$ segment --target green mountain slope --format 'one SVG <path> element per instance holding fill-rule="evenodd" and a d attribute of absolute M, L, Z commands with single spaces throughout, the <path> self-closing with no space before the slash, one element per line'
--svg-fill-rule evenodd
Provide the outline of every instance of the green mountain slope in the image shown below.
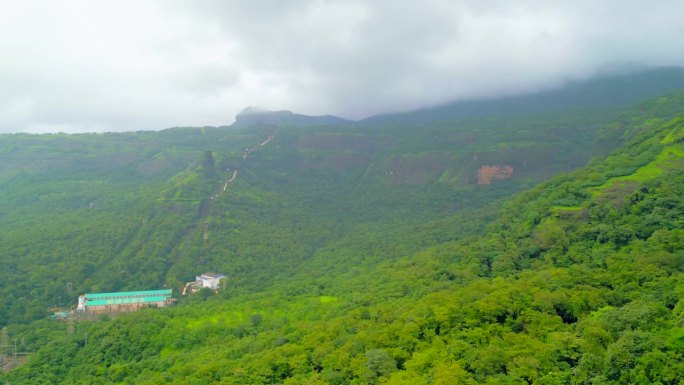
<path fill-rule="evenodd" d="M 95 322 L 79 321 L 69 336 L 67 324 L 45 320 L 11 325 L 8 330 L 25 351 L 37 350 L 27 363 L 4 376 L 9 383 L 262 384 L 400 384 L 511 383 L 561 384 L 582 383 L 607 384 L 649 383 L 678 384 L 684 368 L 684 280 L 684 202 L 684 116 L 680 116 L 684 94 L 675 94 L 640 105 L 594 133 L 622 146 L 608 157 L 594 159 L 588 167 L 556 177 L 505 202 L 493 222 L 491 209 L 463 211 L 449 205 L 456 201 L 480 208 L 525 184 L 505 180 L 482 186 L 449 182 L 426 171 L 410 180 L 397 180 L 374 169 L 410 149 L 416 154 L 443 144 L 429 128 L 425 137 L 416 131 L 340 132 L 328 128 L 269 131 L 267 126 L 248 134 L 274 135 L 272 141 L 244 155 L 241 141 L 228 153 L 212 149 L 214 138 L 193 154 L 191 165 L 167 178 L 144 178 L 155 197 L 135 211 L 154 213 L 124 242 L 112 231 L 122 251 L 102 266 L 122 267 L 123 277 L 95 265 L 89 284 L 125 288 L 159 279 L 169 281 L 204 267 L 230 273 L 230 289 L 216 296 L 194 296 L 167 310 L 152 309 Z M 222 196 L 227 164 L 238 164 L 241 173 Z M 73 246 L 87 243 L 88 237 L 74 240 Z M 255 138 L 237 131 L 245 142 Z M 482 141 L 493 148 L 503 143 Z M 40 223 L 27 222 L 24 230 Z M 424 171 L 434 166 L 415 166 Z"/>
<path fill-rule="evenodd" d="M 0 135 L 0 264 L 0 326 L 46 317 L 48 308 L 74 304 L 79 292 L 149 289 L 166 285 L 177 289 L 201 270 L 214 270 L 229 274 L 237 292 L 262 291 L 279 275 L 288 276 L 298 272 L 300 264 L 328 250 L 367 256 L 367 263 L 409 254 L 430 244 L 459 237 L 465 228 L 478 228 L 477 221 L 466 223 L 453 214 L 478 209 L 556 174 L 584 165 L 591 156 L 619 144 L 619 127 L 640 114 L 640 107 L 621 116 L 613 110 L 565 111 L 516 116 L 509 119 L 486 117 L 430 124 L 377 127 L 350 126 L 278 127 L 266 125 L 235 128 L 172 129 L 163 131 L 120 134 L 46 135 Z M 660 116 L 671 115 L 683 101 L 675 96 L 661 106 Z M 623 120 L 611 130 L 598 129 L 618 116 Z"/>

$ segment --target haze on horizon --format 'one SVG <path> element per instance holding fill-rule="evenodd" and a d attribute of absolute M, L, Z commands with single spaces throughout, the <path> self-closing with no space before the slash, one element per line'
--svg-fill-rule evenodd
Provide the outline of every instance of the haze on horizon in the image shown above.
<path fill-rule="evenodd" d="M 287 109 L 310 115 L 331 114 L 355 120 L 374 114 L 424 107 L 450 101 L 504 96 L 556 87 L 566 82 L 625 68 L 684 65 L 683 22 L 684 2 L 671 0 L 647 3 L 632 0 L 578 1 L 569 2 L 532 0 L 512 2 L 502 0 L 426 1 L 258 1 L 208 1 L 196 3 L 171 0 L 99 2 L 71 0 L 49 2 L 0 0 L 0 132 L 76 132 L 154 130 L 175 126 L 225 125 L 232 123 L 236 113 L 250 105 L 276 110 Z"/>

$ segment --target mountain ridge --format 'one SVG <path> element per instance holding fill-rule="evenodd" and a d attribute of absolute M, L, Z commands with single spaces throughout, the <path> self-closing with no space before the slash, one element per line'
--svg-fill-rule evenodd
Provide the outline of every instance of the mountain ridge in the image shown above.
<path fill-rule="evenodd" d="M 255 107 L 247 107 L 237 114 L 232 127 L 242 127 L 256 125 L 286 125 L 303 126 L 326 125 L 346 125 L 354 122 L 336 116 L 330 115 L 313 116 L 300 114 L 287 110 L 273 111 Z"/>
<path fill-rule="evenodd" d="M 556 176 L 495 206 L 497 217 L 482 224 L 478 215 L 458 214 L 421 219 L 421 226 L 407 223 L 401 232 L 384 232 L 381 224 L 371 222 L 352 235 L 349 247 L 343 239 L 327 244 L 279 275 L 271 285 L 250 293 L 239 290 L 240 281 L 230 281 L 229 289 L 217 295 L 186 297 L 176 308 L 152 309 L 95 322 L 77 322 L 71 335 L 64 323 L 42 320 L 26 326 L 12 325 L 11 334 L 25 350 L 38 349 L 29 362 L 0 378 L 8 382 L 99 384 L 111 383 L 168 384 L 201 383 L 234 384 L 430 384 L 525 383 L 548 384 L 598 383 L 607 384 L 648 383 L 677 384 L 684 367 L 684 301 L 684 248 L 684 114 L 684 92 L 642 103 L 603 128 L 612 135 L 616 130 L 624 143 L 607 156 L 593 159 L 586 167 Z M 207 241 L 245 237 L 250 232 L 242 218 L 256 217 L 254 222 L 275 221 L 277 216 L 297 219 L 289 228 L 258 233 L 260 259 L 253 269 L 260 272 L 287 250 L 282 248 L 267 254 L 266 246 L 298 247 L 286 231 L 305 227 L 307 221 L 314 221 L 315 232 L 294 235 L 324 238 L 346 229 L 320 221 L 335 210 L 313 217 L 327 202 L 314 205 L 315 188 L 305 200 L 289 199 L 286 192 L 293 188 L 282 169 L 272 170 L 284 143 L 297 140 L 282 131 L 272 141 L 249 157 L 231 192 L 234 201 L 219 200 L 216 205 L 229 210 L 214 212 Z M 181 244 L 173 254 L 153 254 L 149 244 L 138 243 L 150 251 L 125 269 L 152 263 L 162 255 L 172 260 L 190 252 L 212 258 L 199 232 L 181 235 L 198 243 Z M 210 175 L 211 161 L 204 155 L 200 164 L 179 174 L 174 182 L 218 181 Z M 203 197 L 185 186 L 179 186 L 175 206 L 191 197 Z M 271 169 L 280 185 L 266 191 L 265 171 Z M 313 189 L 318 172 L 302 184 Z M 162 232 L 169 233 L 169 223 L 155 223 Z M 422 247 L 413 244 L 427 238 Z"/>
<path fill-rule="evenodd" d="M 516 114 L 536 113 L 561 109 L 586 109 L 624 106 L 669 92 L 684 88 L 684 67 L 667 67 L 610 75 L 601 75 L 581 81 L 570 82 L 549 90 L 499 98 L 487 98 L 478 100 L 449 102 L 432 107 L 428 107 L 402 112 L 375 115 L 358 121 L 358 123 L 368 125 L 418 123 L 442 120 L 456 120 L 476 116 L 502 116 Z"/>
<path fill-rule="evenodd" d="M 680 90 L 619 110 L 611 107 L 478 117 L 426 124 L 276 126 L 265 123 L 231 129 L 206 127 L 117 134 L 0 135 L 0 320 L 4 341 L 16 341 L 17 352 L 34 352 L 24 365 L 0 376 L 0 383 L 281 384 L 494 384 L 651 383 L 676 384 L 684 368 L 684 285 L 684 221 L 684 91 Z M 68 311 L 81 293 L 178 288 L 207 270 L 228 276 L 226 291 L 177 298 L 178 306 L 92 320 L 72 318 L 62 322 L 47 318 L 51 312 Z M 4 360 L 12 360 L 12 346 L 3 342 L 0 351 Z"/>
<path fill-rule="evenodd" d="M 547 90 L 510 96 L 448 102 L 437 105 L 400 112 L 381 113 L 357 120 L 344 119 L 333 115 L 312 116 L 294 113 L 288 110 L 274 111 L 253 107 L 247 107 L 237 114 L 233 126 L 238 127 L 262 124 L 286 126 L 291 125 L 355 125 L 372 126 L 392 124 L 416 124 L 443 121 L 455 121 L 474 117 L 520 115 L 569 109 L 619 108 L 669 92 L 684 88 L 684 67 L 664 67 L 651 69 L 641 69 L 615 74 L 604 74 L 580 81 L 569 82 L 557 87 Z"/>

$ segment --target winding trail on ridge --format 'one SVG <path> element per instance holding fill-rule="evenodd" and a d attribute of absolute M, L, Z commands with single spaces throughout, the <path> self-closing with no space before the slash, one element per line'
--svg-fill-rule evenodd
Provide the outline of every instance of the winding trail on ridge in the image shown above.
<path fill-rule="evenodd" d="M 207 218 L 213 210 L 213 203 L 221 197 L 223 193 L 226 193 L 229 185 L 235 182 L 239 174 L 239 169 L 234 169 L 231 177 L 223 181 L 222 187 L 220 183 L 209 196 L 201 205 L 202 207 L 199 214 L 201 218 Z M 249 156 L 250 154 L 271 142 L 274 138 L 277 132 L 273 132 L 262 141 L 258 143 L 253 147 L 245 149 L 241 156 L 245 161 Z M 209 222 L 205 220 L 204 228 L 202 244 L 206 243 L 209 237 Z M 230 169 L 225 170 L 230 172 Z"/>

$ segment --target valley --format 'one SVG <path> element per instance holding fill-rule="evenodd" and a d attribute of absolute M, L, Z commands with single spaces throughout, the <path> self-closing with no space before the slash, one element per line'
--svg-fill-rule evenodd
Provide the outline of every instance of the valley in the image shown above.
<path fill-rule="evenodd" d="M 681 197 L 684 186 L 684 92 L 674 90 L 684 74 L 668 69 L 640 75 L 576 84 L 552 93 L 383 116 L 357 122 L 289 113 L 251 110 L 233 126 L 173 128 L 156 132 L 89 134 L 0 135 L 0 325 L 21 351 L 32 353 L 24 364 L 0 375 L 0 383 L 145 384 L 471 384 L 678 383 L 683 368 L 684 208 Z M 145 290 L 172 287 L 178 305 L 71 324 L 48 319 L 50 303 L 75 303 L 79 293 Z M 210 295 L 178 296 L 185 283 L 206 270 L 226 274 L 226 289 Z"/>

